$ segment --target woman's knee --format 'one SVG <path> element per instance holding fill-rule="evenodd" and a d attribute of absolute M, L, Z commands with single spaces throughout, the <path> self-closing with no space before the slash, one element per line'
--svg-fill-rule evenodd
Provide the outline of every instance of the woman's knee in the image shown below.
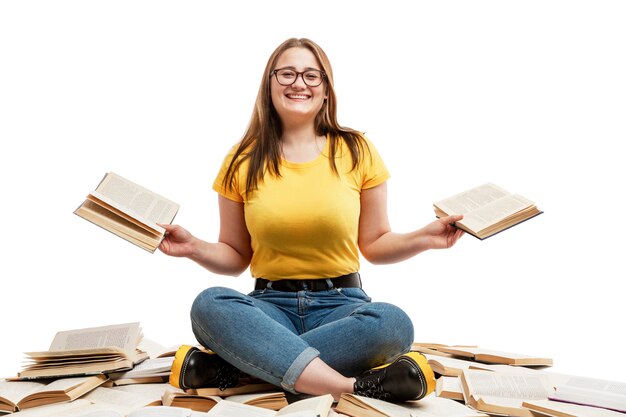
<path fill-rule="evenodd" d="M 414 327 L 411 319 L 404 310 L 392 304 L 379 302 L 370 304 L 375 312 L 378 323 L 377 329 L 381 333 L 380 337 L 388 343 L 395 344 L 399 350 L 408 350 L 414 341 Z"/>
<path fill-rule="evenodd" d="M 241 297 L 242 294 L 230 288 L 222 287 L 210 287 L 199 293 L 192 304 L 190 313 L 192 321 L 197 321 L 207 317 L 213 317 L 221 311 L 224 312 L 223 303 L 226 301 Z"/>

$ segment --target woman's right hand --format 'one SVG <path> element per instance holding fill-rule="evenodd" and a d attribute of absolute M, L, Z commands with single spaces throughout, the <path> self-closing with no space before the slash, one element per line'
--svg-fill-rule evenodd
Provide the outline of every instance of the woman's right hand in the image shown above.
<path fill-rule="evenodd" d="M 250 243 L 250 237 L 245 223 L 244 208 L 243 203 L 236 202 L 219 195 L 220 217 L 220 232 L 218 242 L 214 243 L 207 242 L 193 235 L 181 226 L 175 225 L 160 224 L 167 232 L 159 247 L 160 251 L 167 255 L 177 257 L 185 257 L 192 260 L 208 270 L 216 274 L 237 276 L 247 269 L 251 262 L 252 250 Z"/>
<path fill-rule="evenodd" d="M 178 225 L 159 224 L 166 230 L 165 237 L 159 246 L 159 250 L 167 255 L 177 257 L 189 257 L 194 251 L 194 243 L 196 239 L 189 231 Z"/>

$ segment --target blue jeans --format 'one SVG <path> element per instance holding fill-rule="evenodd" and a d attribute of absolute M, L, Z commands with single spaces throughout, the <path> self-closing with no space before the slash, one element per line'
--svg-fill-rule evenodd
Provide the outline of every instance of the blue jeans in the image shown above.
<path fill-rule="evenodd" d="M 295 393 L 294 384 L 304 369 L 314 358 L 319 357 L 331 367 L 345 376 L 355 376 L 371 368 L 388 362 L 410 349 L 414 337 L 412 321 L 400 308 L 387 303 L 373 302 L 361 288 L 334 288 L 323 291 L 284 292 L 270 289 L 257 290 L 245 295 L 229 288 L 213 287 L 201 292 L 192 305 L 191 313 L 192 329 L 199 343 L 203 346 L 210 349 L 243 372 Z"/>

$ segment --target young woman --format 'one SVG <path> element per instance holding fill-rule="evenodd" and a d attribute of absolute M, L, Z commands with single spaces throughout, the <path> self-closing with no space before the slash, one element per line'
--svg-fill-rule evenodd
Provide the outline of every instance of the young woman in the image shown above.
<path fill-rule="evenodd" d="M 226 157 L 212 188 L 219 193 L 220 229 L 218 243 L 206 243 L 178 225 L 166 225 L 167 234 L 159 249 L 169 256 L 187 257 L 212 272 L 237 276 L 248 268 L 255 279 L 254 291 L 246 295 L 228 288 L 210 287 L 198 296 L 191 309 L 192 328 L 199 343 L 213 353 L 185 345 L 177 354 L 170 382 L 182 388 L 209 386 L 229 387 L 236 384 L 240 371 L 292 392 L 312 395 L 354 393 L 391 401 L 420 399 L 434 389 L 434 376 L 423 356 L 409 351 L 414 335 L 411 319 L 395 305 L 371 301 L 360 285 L 359 253 L 374 264 L 399 262 L 426 250 L 452 247 L 463 233 L 452 225 L 462 216 L 444 217 L 408 234 L 391 232 L 386 210 L 388 171 L 372 143 L 359 132 L 338 125 L 332 69 L 324 51 L 310 39 L 290 39 L 281 44 L 268 59 L 248 131 Z"/>

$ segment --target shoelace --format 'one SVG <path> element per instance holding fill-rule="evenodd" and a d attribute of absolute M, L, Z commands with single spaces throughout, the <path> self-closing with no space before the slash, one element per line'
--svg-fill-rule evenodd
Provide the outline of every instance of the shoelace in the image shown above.
<path fill-rule="evenodd" d="M 231 365 L 226 363 L 218 367 L 217 374 L 218 386 L 221 391 L 234 386 L 238 383 L 239 377 L 239 370 Z"/>
<path fill-rule="evenodd" d="M 382 379 L 378 376 L 372 376 L 368 379 L 362 380 L 357 382 L 357 394 L 363 396 L 382 400 L 386 400 L 390 395 L 383 390 L 382 383 Z"/>

